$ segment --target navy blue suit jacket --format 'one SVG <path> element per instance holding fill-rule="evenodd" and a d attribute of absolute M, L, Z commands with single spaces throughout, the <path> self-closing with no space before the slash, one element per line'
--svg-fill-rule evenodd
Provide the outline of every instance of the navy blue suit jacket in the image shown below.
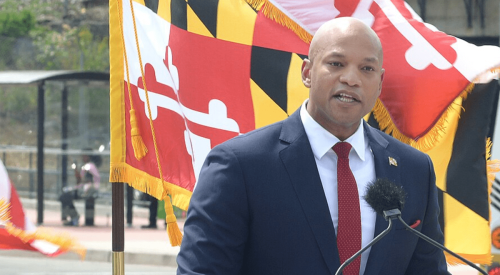
<path fill-rule="evenodd" d="M 178 267 L 177 274 L 236 275 L 250 274 L 259 275 L 313 275 L 334 274 L 340 265 L 334 228 L 310 144 L 301 121 L 298 110 L 288 118 L 275 124 L 261 128 L 218 145 L 209 154 L 200 173 L 199 181 L 192 196 L 184 228 L 184 236 L 177 259 Z M 439 208 L 433 166 L 428 156 L 365 124 L 365 128 L 374 157 L 377 178 L 386 178 L 403 187 L 407 194 L 406 203 L 401 216 L 409 224 L 421 220 L 416 229 L 439 242 L 443 243 L 443 236 L 438 221 Z M 378 274 L 390 275 L 405 274 L 449 274 L 446 270 L 446 262 L 442 252 L 405 229 L 397 219 L 390 233 L 371 248 L 365 275 Z M 379 215 L 376 221 L 375 236 L 387 228 L 388 222 Z M 389 165 L 389 156 L 397 161 L 397 166 Z"/>

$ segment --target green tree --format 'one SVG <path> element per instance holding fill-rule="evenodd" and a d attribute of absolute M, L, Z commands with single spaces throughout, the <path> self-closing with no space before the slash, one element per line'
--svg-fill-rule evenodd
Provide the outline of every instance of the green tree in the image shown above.
<path fill-rule="evenodd" d="M 109 70 L 109 55 L 108 38 L 96 39 L 87 26 L 71 26 L 67 24 L 63 24 L 60 29 L 52 29 L 37 23 L 36 17 L 43 18 L 62 18 L 66 12 L 73 14 L 79 14 L 81 10 L 80 2 L 71 2 L 69 6 L 65 7 L 62 1 L 49 1 L 31 0 L 25 1 L 5 0 L 0 7 L 0 55 L 0 69 L 44 69 L 48 70 L 55 69 L 92 70 L 105 71 Z M 34 54 L 21 53 L 15 49 L 21 37 L 30 38 L 34 47 Z"/>
<path fill-rule="evenodd" d="M 36 24 L 35 14 L 30 10 L 24 10 L 18 11 L 14 1 L 7 1 L 0 7 L 0 69 L 4 69 L 17 63 L 16 58 L 12 55 L 12 51 L 19 37 L 23 37 L 28 35 L 30 31 L 34 29 Z"/>
<path fill-rule="evenodd" d="M 88 28 L 83 27 L 79 29 L 78 36 L 78 42 L 79 48 L 83 58 L 83 70 L 94 70 L 109 71 L 109 47 L 108 38 L 106 37 L 99 41 L 95 40 L 92 34 Z"/>
<path fill-rule="evenodd" d="M 35 26 L 36 21 L 34 14 L 29 10 L 23 10 L 19 12 L 8 10 L 0 10 L 0 35 L 10 37 L 17 37 L 26 36 Z"/>

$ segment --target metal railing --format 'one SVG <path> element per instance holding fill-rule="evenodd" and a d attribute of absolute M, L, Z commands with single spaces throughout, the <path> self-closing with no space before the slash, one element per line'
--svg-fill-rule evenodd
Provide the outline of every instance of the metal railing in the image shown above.
<path fill-rule="evenodd" d="M 12 182 L 21 196 L 32 198 L 36 197 L 37 150 L 37 146 L 20 146 L 0 145 L 0 155 Z M 71 186 L 76 184 L 76 178 L 72 176 L 73 170 L 71 166 L 75 160 L 81 159 L 81 154 L 88 154 L 88 151 L 69 149 L 65 150 L 58 148 L 44 148 L 44 198 L 53 199 L 58 198 L 61 193 L 64 186 Z M 99 155 L 104 159 L 99 169 L 101 177 L 100 193 L 111 200 L 111 185 L 109 182 L 109 150 L 99 151 L 92 152 L 92 154 Z M 66 156 L 71 160 L 66 163 L 66 171 L 69 171 L 66 182 L 63 181 L 63 160 L 62 156 Z"/>

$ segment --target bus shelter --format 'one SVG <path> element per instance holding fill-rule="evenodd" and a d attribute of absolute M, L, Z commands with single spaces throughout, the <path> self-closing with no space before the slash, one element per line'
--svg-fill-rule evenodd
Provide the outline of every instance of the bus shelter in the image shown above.
<path fill-rule="evenodd" d="M 82 99 L 88 91 L 98 91 L 103 94 L 102 98 L 109 98 L 109 72 L 61 70 L 51 71 L 0 71 L 0 92 L 5 92 L 4 98 L 0 104 L 0 121 L 4 115 L 6 121 L 9 118 L 5 110 L 9 107 L 1 104 L 8 104 L 10 98 L 18 104 L 13 109 L 21 109 L 31 103 L 32 108 L 36 104 L 36 131 L 36 145 L 30 147 L 17 144 L 3 149 L 5 159 L 5 152 L 17 150 L 36 151 L 36 169 L 33 169 L 36 173 L 37 223 L 43 225 L 44 195 L 44 154 L 59 149 L 58 172 L 62 186 L 57 187 L 64 187 L 68 180 L 68 155 L 78 153 L 68 147 L 69 133 L 68 129 L 72 107 L 68 100 L 73 89 L 79 92 L 81 97 L 73 100 L 78 105 L 72 109 L 82 107 Z M 55 97 L 54 102 L 60 102 L 60 110 L 55 111 L 59 116 L 57 128 L 60 133 L 60 139 L 56 143 L 58 148 L 45 148 L 46 120 L 46 87 L 50 83 L 51 97 Z M 15 95 L 32 88 L 37 87 L 36 95 L 15 99 Z M 14 128 L 23 122 L 23 118 L 11 118 L 9 126 Z M 101 149 L 101 154 L 106 154 L 105 143 Z M 51 104 L 48 109 L 57 109 L 56 104 Z M 101 128 L 109 130 L 109 123 Z M 106 106 L 109 113 L 109 101 Z M 100 102 L 104 107 L 106 103 Z M 30 166 L 31 164 L 31 153 L 30 155 Z M 100 139 L 105 140 L 106 136 Z M 9 90 L 8 94 L 5 90 Z M 0 139 L 0 147 L 2 142 Z"/>

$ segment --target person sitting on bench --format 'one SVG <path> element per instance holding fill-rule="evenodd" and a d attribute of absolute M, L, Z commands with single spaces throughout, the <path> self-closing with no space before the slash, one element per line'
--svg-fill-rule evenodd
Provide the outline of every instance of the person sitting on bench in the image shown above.
<path fill-rule="evenodd" d="M 93 155 L 91 148 L 86 148 L 82 150 L 89 153 L 82 154 L 82 160 L 84 164 L 78 173 L 76 168 L 76 164 L 74 164 L 75 174 L 77 185 L 72 188 L 67 188 L 63 189 L 63 193 L 60 198 L 63 210 L 63 224 L 67 226 L 79 226 L 79 215 L 73 203 L 75 199 L 93 200 L 97 197 L 100 184 L 100 176 L 98 168 L 102 163 L 102 158 L 98 155 Z M 86 209 L 86 211 L 93 211 L 93 209 Z M 88 225 L 93 225 L 93 222 L 92 223 Z M 91 218 L 93 220 L 93 214 Z"/>

